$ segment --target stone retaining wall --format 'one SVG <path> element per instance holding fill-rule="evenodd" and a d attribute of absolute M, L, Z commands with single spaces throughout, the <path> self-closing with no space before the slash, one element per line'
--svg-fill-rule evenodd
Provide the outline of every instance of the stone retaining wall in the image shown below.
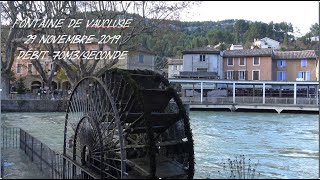
<path fill-rule="evenodd" d="M 67 107 L 67 101 L 65 100 L 1 100 L 1 111 L 4 112 L 65 112 Z"/>

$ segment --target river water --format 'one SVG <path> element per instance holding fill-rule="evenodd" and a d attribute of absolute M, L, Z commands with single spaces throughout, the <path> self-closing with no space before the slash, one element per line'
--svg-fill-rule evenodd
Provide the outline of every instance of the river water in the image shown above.
<path fill-rule="evenodd" d="M 237 112 L 219 112 L 197 111 L 190 111 L 190 117 L 194 140 L 195 156 L 195 178 L 219 178 L 229 176 L 230 170 L 223 170 L 223 163 L 228 163 L 227 159 L 235 160 L 238 155 L 244 155 L 247 163 L 249 158 L 252 165 L 258 163 L 256 167 L 256 178 L 259 173 L 258 178 L 318 178 L 319 174 L 319 132 L 318 115 L 302 114 L 253 113 Z M 7 126 L 21 127 L 34 136 L 43 142 L 47 144 L 53 149 L 61 152 L 63 148 L 64 113 L 2 113 L 2 123 Z"/>

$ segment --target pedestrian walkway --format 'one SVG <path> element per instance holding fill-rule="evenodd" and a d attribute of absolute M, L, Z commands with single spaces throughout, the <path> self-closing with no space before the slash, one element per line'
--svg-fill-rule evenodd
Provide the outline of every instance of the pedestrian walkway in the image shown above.
<path fill-rule="evenodd" d="M 3 170 L 3 179 L 49 179 L 49 177 L 46 177 L 39 169 L 21 149 L 17 148 L 13 149 L 14 148 L 8 148 L 10 149 L 6 149 L 2 150 Z"/>

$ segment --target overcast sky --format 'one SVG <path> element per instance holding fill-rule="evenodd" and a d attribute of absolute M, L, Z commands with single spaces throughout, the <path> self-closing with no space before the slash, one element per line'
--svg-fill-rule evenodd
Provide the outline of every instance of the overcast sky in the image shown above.
<path fill-rule="evenodd" d="M 292 23 L 293 27 L 297 27 L 303 35 L 308 32 L 312 24 L 318 23 L 319 19 L 319 2 L 317 1 L 260 1 L 250 2 L 252 1 L 203 1 L 200 6 L 196 6 L 189 9 L 190 13 L 182 12 L 179 18 L 183 21 L 216 21 L 228 19 L 242 19 L 254 21 L 259 21 L 263 22 L 268 23 L 272 21 L 276 23 L 283 22 L 288 22 Z"/>

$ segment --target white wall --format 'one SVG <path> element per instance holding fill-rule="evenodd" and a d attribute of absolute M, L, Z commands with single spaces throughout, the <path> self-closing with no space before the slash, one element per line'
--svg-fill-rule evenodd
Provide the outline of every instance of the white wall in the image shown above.
<path fill-rule="evenodd" d="M 182 71 L 182 67 L 183 69 L 182 65 L 168 65 L 168 78 L 174 78 L 174 76 L 179 75 L 180 75 L 180 71 Z M 174 68 L 175 66 L 176 68 L 176 69 Z"/>
<path fill-rule="evenodd" d="M 200 54 L 187 54 L 183 55 L 183 71 L 190 71 L 197 72 L 197 68 L 207 68 L 208 70 L 208 72 L 217 72 L 220 77 L 222 78 L 223 72 L 222 56 L 219 54 L 205 54 L 206 60 L 207 61 L 200 61 Z"/>

